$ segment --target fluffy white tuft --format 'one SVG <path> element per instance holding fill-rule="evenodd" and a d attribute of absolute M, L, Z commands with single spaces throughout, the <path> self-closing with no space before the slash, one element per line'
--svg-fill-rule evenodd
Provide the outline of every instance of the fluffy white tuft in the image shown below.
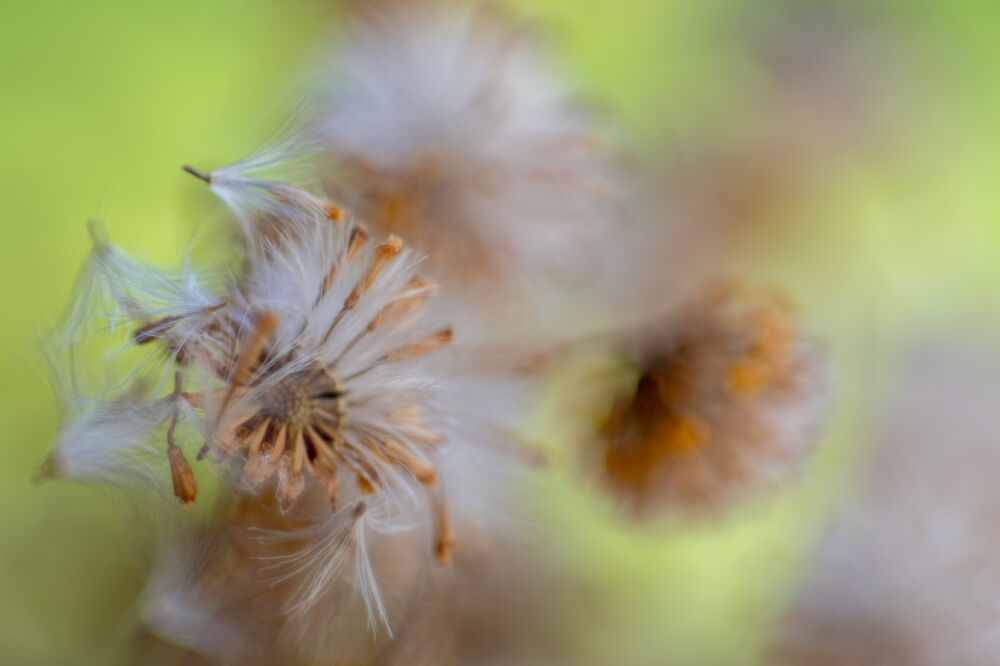
<path fill-rule="evenodd" d="M 534 35 L 484 8 L 473 9 L 446 2 L 431 6 L 393 7 L 359 22 L 341 43 L 323 76 L 325 89 L 318 97 L 321 138 L 353 207 L 377 228 L 401 234 L 430 256 L 436 276 L 463 279 L 487 276 L 491 291 L 510 283 L 536 288 L 538 275 L 587 269 L 597 256 L 593 245 L 607 222 L 605 212 L 614 181 L 605 144 L 586 113 L 570 100 L 568 84 L 544 62 Z"/>
<path fill-rule="evenodd" d="M 861 488 L 823 540 L 802 585 L 781 622 L 773 647 L 777 663 L 828 665 L 850 663 L 934 665 L 992 663 L 1000 650 L 1000 572 L 995 564 L 1000 538 L 994 523 L 1000 507 L 993 471 L 1000 457 L 994 422 L 995 406 L 1000 395 L 997 360 L 934 349 L 901 377 L 887 422 Z"/>

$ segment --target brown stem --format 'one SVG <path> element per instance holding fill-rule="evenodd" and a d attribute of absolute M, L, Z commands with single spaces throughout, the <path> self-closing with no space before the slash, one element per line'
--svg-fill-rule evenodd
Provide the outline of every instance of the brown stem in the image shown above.
<path fill-rule="evenodd" d="M 211 185 L 212 183 L 212 176 L 210 173 L 206 174 L 206 173 L 196 168 L 189 165 L 183 165 L 182 170 L 198 178 Z"/>

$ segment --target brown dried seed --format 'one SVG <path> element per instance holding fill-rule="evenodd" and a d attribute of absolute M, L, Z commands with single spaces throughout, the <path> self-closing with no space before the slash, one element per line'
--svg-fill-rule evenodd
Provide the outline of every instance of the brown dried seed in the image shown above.
<path fill-rule="evenodd" d="M 192 470 L 180 447 L 172 444 L 167 447 L 168 458 L 171 470 L 174 493 L 181 502 L 189 507 L 195 501 L 197 494 L 197 483 Z"/>
<path fill-rule="evenodd" d="M 456 541 L 456 537 L 448 509 L 442 501 L 438 506 L 438 532 L 436 546 L 436 555 L 439 562 L 443 564 L 449 563 L 452 557 Z"/>
<path fill-rule="evenodd" d="M 386 354 L 383 358 L 387 361 L 394 361 L 418 357 L 432 352 L 451 343 L 453 339 L 453 332 L 450 326 L 439 331 L 431 333 L 416 341 L 402 346 Z"/>

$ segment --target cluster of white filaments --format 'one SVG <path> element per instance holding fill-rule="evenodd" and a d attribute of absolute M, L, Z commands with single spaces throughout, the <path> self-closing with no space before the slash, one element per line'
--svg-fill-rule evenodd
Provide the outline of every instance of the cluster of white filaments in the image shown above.
<path fill-rule="evenodd" d="M 242 478 L 248 487 L 257 487 L 275 474 L 280 508 L 288 510 L 304 490 L 306 474 L 321 482 L 335 507 L 344 477 L 349 475 L 358 491 L 368 494 L 395 482 L 401 473 L 429 487 L 437 477 L 430 459 L 444 438 L 423 421 L 424 401 L 420 393 L 407 391 L 405 384 L 413 363 L 451 343 L 451 327 L 429 327 L 421 320 L 425 303 L 435 291 L 435 284 L 413 273 L 415 262 L 395 236 L 371 248 L 365 228 L 332 220 L 311 227 L 281 231 L 282 241 L 268 243 L 268 259 L 255 266 L 224 301 L 200 312 L 202 335 L 188 341 L 172 339 L 172 321 L 157 320 L 143 326 L 136 337 L 143 342 L 151 339 L 150 331 L 167 344 L 182 366 L 196 364 L 217 387 L 195 392 L 182 392 L 182 399 L 205 414 L 210 436 L 199 457 L 213 448 L 220 458 L 243 455 Z M 451 539 L 445 510 L 441 510 L 439 556 L 447 560 Z"/>
<path fill-rule="evenodd" d="M 352 539 L 339 539 L 340 545 L 356 542 L 362 514 L 398 515 L 402 524 L 432 525 L 435 557 L 446 563 L 456 539 L 434 461 L 448 445 L 440 409 L 441 379 L 433 358 L 452 342 L 452 329 L 425 315 L 427 301 L 438 291 L 435 283 L 416 274 L 418 260 L 395 235 L 375 244 L 364 226 L 347 220 L 336 205 L 309 206 L 322 200 L 284 184 L 255 181 L 249 187 L 285 199 L 287 215 L 279 208 L 268 209 L 267 227 L 248 239 L 248 266 L 220 288 L 190 267 L 176 275 L 132 258 L 100 238 L 91 259 L 91 276 L 111 297 L 119 317 L 133 322 L 132 344 L 161 350 L 151 358 L 165 359 L 164 391 L 128 401 L 128 409 L 109 408 L 82 424 L 85 430 L 97 423 L 123 423 L 130 435 L 108 443 L 95 463 L 86 443 L 62 439 L 49 467 L 62 476 L 107 465 L 125 466 L 138 446 L 148 453 L 158 428 L 166 424 L 165 447 L 175 494 L 185 504 L 194 503 L 198 490 L 194 474 L 174 432 L 180 422 L 192 422 L 204 439 L 197 459 L 207 456 L 236 465 L 243 489 L 254 494 L 273 483 L 278 511 L 289 512 L 312 479 L 326 492 L 338 529 L 348 526 Z M 287 560 L 296 572 L 330 577 L 319 557 L 330 540 L 320 531 L 313 546 Z M 290 606 L 307 605 L 297 596 Z M 427 515 L 414 518 L 413 507 Z M 130 427 L 138 417 L 142 427 Z"/>
<path fill-rule="evenodd" d="M 524 26 L 503 19 L 493 7 L 469 8 L 460 3 L 403 3 L 372 13 L 356 23 L 338 44 L 337 55 L 322 81 L 316 143 L 326 153 L 349 203 L 376 229 L 401 234 L 427 255 L 436 273 L 464 282 L 484 278 L 492 290 L 512 280 L 527 279 L 529 288 L 540 273 L 574 269 L 582 259 L 589 264 L 604 216 L 599 211 L 607 206 L 613 189 L 608 144 L 580 103 L 575 102 L 565 81 L 546 62 L 537 36 Z M 515 262 L 519 271 L 507 270 Z"/>

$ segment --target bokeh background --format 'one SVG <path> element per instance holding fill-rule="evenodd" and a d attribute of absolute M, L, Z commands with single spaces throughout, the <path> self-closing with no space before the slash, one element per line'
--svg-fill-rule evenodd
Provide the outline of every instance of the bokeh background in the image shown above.
<path fill-rule="evenodd" d="M 572 636 L 573 650 L 594 663 L 754 664 L 810 550 L 863 454 L 883 389 L 898 360 L 923 339 L 955 333 L 985 340 L 997 338 L 1000 276 L 1000 4 L 975 0 L 700 0 L 517 0 L 514 11 L 537 21 L 558 59 L 572 71 L 582 97 L 605 113 L 635 157 L 655 161 L 668 173 L 709 182 L 743 231 L 738 256 L 725 270 L 781 284 L 799 300 L 808 325 L 826 338 L 833 360 L 837 400 L 822 447 L 799 484 L 773 501 L 711 526 L 636 531 L 576 481 L 571 465 L 559 466 L 534 488 L 539 517 L 559 527 L 552 537 L 556 566 L 591 580 L 604 604 L 566 617 L 560 624 Z M 216 209 L 207 192 L 178 168 L 185 163 L 216 167 L 254 149 L 295 106 L 312 62 L 336 34 L 343 10 L 315 0 L 225 0 L 136 3 L 119 0 L 8 2 L 0 5 L 0 108 L 3 322 L 0 332 L 0 664 L 126 664 L 121 645 L 135 629 L 131 606 L 141 586 L 136 529 L 116 500 L 81 485 L 30 482 L 58 426 L 56 405 L 39 348 L 40 335 L 55 323 L 71 292 L 73 279 L 89 248 L 85 220 L 101 216 L 121 245 L 143 248 L 154 259 L 171 259 Z"/>

